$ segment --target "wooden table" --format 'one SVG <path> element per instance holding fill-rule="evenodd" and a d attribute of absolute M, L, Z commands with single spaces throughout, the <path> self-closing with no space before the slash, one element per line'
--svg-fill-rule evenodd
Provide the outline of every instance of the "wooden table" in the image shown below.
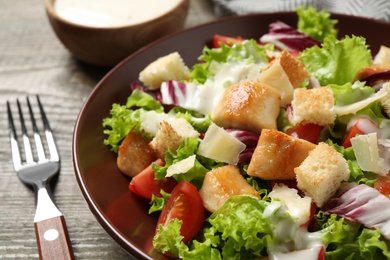
<path fill-rule="evenodd" d="M 8 125 L 6 113 L 6 100 L 12 101 L 13 105 L 18 97 L 24 102 L 25 96 L 39 94 L 48 114 L 59 148 L 61 159 L 61 173 L 54 191 L 56 202 L 65 216 L 70 234 L 71 243 L 73 247 L 76 259 L 134 259 L 111 238 L 99 224 L 90 211 L 80 191 L 75 178 L 71 154 L 71 147 L 73 128 L 80 109 L 86 99 L 98 81 L 107 73 L 107 69 L 90 66 L 79 62 L 73 58 L 56 37 L 49 24 L 44 9 L 44 1 L 38 0 L 0 0 L 0 144 L 0 259 L 38 259 L 38 254 L 33 224 L 34 208 L 34 195 L 32 191 L 21 183 L 15 173 L 12 165 L 8 133 Z M 191 0 L 190 12 L 186 23 L 188 27 L 215 19 L 211 4 L 206 0 Z"/>

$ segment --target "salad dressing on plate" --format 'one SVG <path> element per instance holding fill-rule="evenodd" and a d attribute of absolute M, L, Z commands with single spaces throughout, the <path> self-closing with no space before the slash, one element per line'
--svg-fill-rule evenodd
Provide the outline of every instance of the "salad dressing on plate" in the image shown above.
<path fill-rule="evenodd" d="M 115 27 L 145 22 L 154 18 L 162 15 L 171 9 L 179 3 L 179 0 L 127 0 L 56 0 L 54 4 L 54 8 L 57 14 L 64 19 L 78 24 L 96 27 Z"/>

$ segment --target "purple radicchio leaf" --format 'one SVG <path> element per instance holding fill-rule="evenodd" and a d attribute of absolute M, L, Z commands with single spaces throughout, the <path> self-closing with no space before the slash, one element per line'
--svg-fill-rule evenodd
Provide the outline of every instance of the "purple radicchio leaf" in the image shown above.
<path fill-rule="evenodd" d="M 375 189 L 362 183 L 350 189 L 340 196 L 332 198 L 329 200 L 326 206 L 326 212 L 336 214 L 349 220 L 360 223 L 369 228 L 378 228 L 381 234 L 388 239 L 390 239 L 390 199 Z"/>
<path fill-rule="evenodd" d="M 239 163 L 249 162 L 257 145 L 259 137 L 259 134 L 254 132 L 247 131 L 235 129 L 226 129 L 227 132 L 233 136 L 246 145 L 246 147 L 244 151 L 240 153 L 239 158 Z"/>
<path fill-rule="evenodd" d="M 296 29 L 280 21 L 269 24 L 269 32 L 260 38 L 260 42 L 265 43 L 272 43 L 281 50 L 285 49 L 289 51 L 296 51 L 300 52 L 307 48 L 312 47 L 316 45 L 320 47 L 321 43 L 313 38 L 305 34 L 300 32 Z"/>

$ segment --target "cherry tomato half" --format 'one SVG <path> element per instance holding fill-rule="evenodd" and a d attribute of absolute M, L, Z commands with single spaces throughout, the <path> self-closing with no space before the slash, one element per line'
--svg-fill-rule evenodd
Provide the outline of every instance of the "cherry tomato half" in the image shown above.
<path fill-rule="evenodd" d="M 359 129 L 357 124 L 355 124 L 348 132 L 342 144 L 343 147 L 347 148 L 352 146 L 350 139 L 358 135 L 363 134 L 365 133 Z"/>
<path fill-rule="evenodd" d="M 182 226 L 180 232 L 183 237 L 183 242 L 185 243 L 191 240 L 198 233 L 201 228 L 203 224 L 204 218 L 204 209 L 203 202 L 198 191 L 195 186 L 190 183 L 186 181 L 181 181 L 173 190 L 170 197 L 167 202 L 162 211 L 158 220 L 156 231 L 157 232 L 160 224 L 164 226 L 168 224 L 171 219 L 178 219 L 182 221 Z"/>
<path fill-rule="evenodd" d="M 136 194 L 140 196 L 150 200 L 153 194 L 158 197 L 162 197 L 161 192 L 160 194 L 161 189 L 168 193 L 172 191 L 177 184 L 177 182 L 174 178 L 170 177 L 168 178 L 164 178 L 160 180 L 155 180 L 154 172 L 151 165 L 131 179 L 129 186 L 129 189 Z M 154 162 L 162 167 L 165 163 L 160 158 Z"/>
<path fill-rule="evenodd" d="M 232 37 L 220 35 L 219 36 L 218 34 L 213 36 L 213 47 L 215 48 L 219 48 L 222 46 L 219 44 L 223 43 L 229 46 L 231 46 L 232 43 L 241 43 L 246 39 L 244 39 L 240 37 Z"/>
<path fill-rule="evenodd" d="M 322 126 L 315 124 L 309 123 L 307 124 L 298 124 L 294 127 L 290 128 L 286 131 L 287 134 L 313 143 L 316 143 L 318 139 L 320 136 L 322 130 Z"/>

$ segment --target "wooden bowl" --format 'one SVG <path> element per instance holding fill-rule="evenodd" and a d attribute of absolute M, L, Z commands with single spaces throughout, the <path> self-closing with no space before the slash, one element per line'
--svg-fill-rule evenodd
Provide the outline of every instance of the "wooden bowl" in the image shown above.
<path fill-rule="evenodd" d="M 66 48 L 78 59 L 89 64 L 106 67 L 112 67 L 129 55 L 135 51 L 159 38 L 169 34 L 182 28 L 188 13 L 189 4 L 189 0 L 181 0 L 176 6 L 159 16 L 143 22 L 115 27 L 95 27 L 78 24 L 62 18 L 56 12 L 54 6 L 55 0 L 45 0 L 45 4 L 46 12 L 53 30 Z"/>

